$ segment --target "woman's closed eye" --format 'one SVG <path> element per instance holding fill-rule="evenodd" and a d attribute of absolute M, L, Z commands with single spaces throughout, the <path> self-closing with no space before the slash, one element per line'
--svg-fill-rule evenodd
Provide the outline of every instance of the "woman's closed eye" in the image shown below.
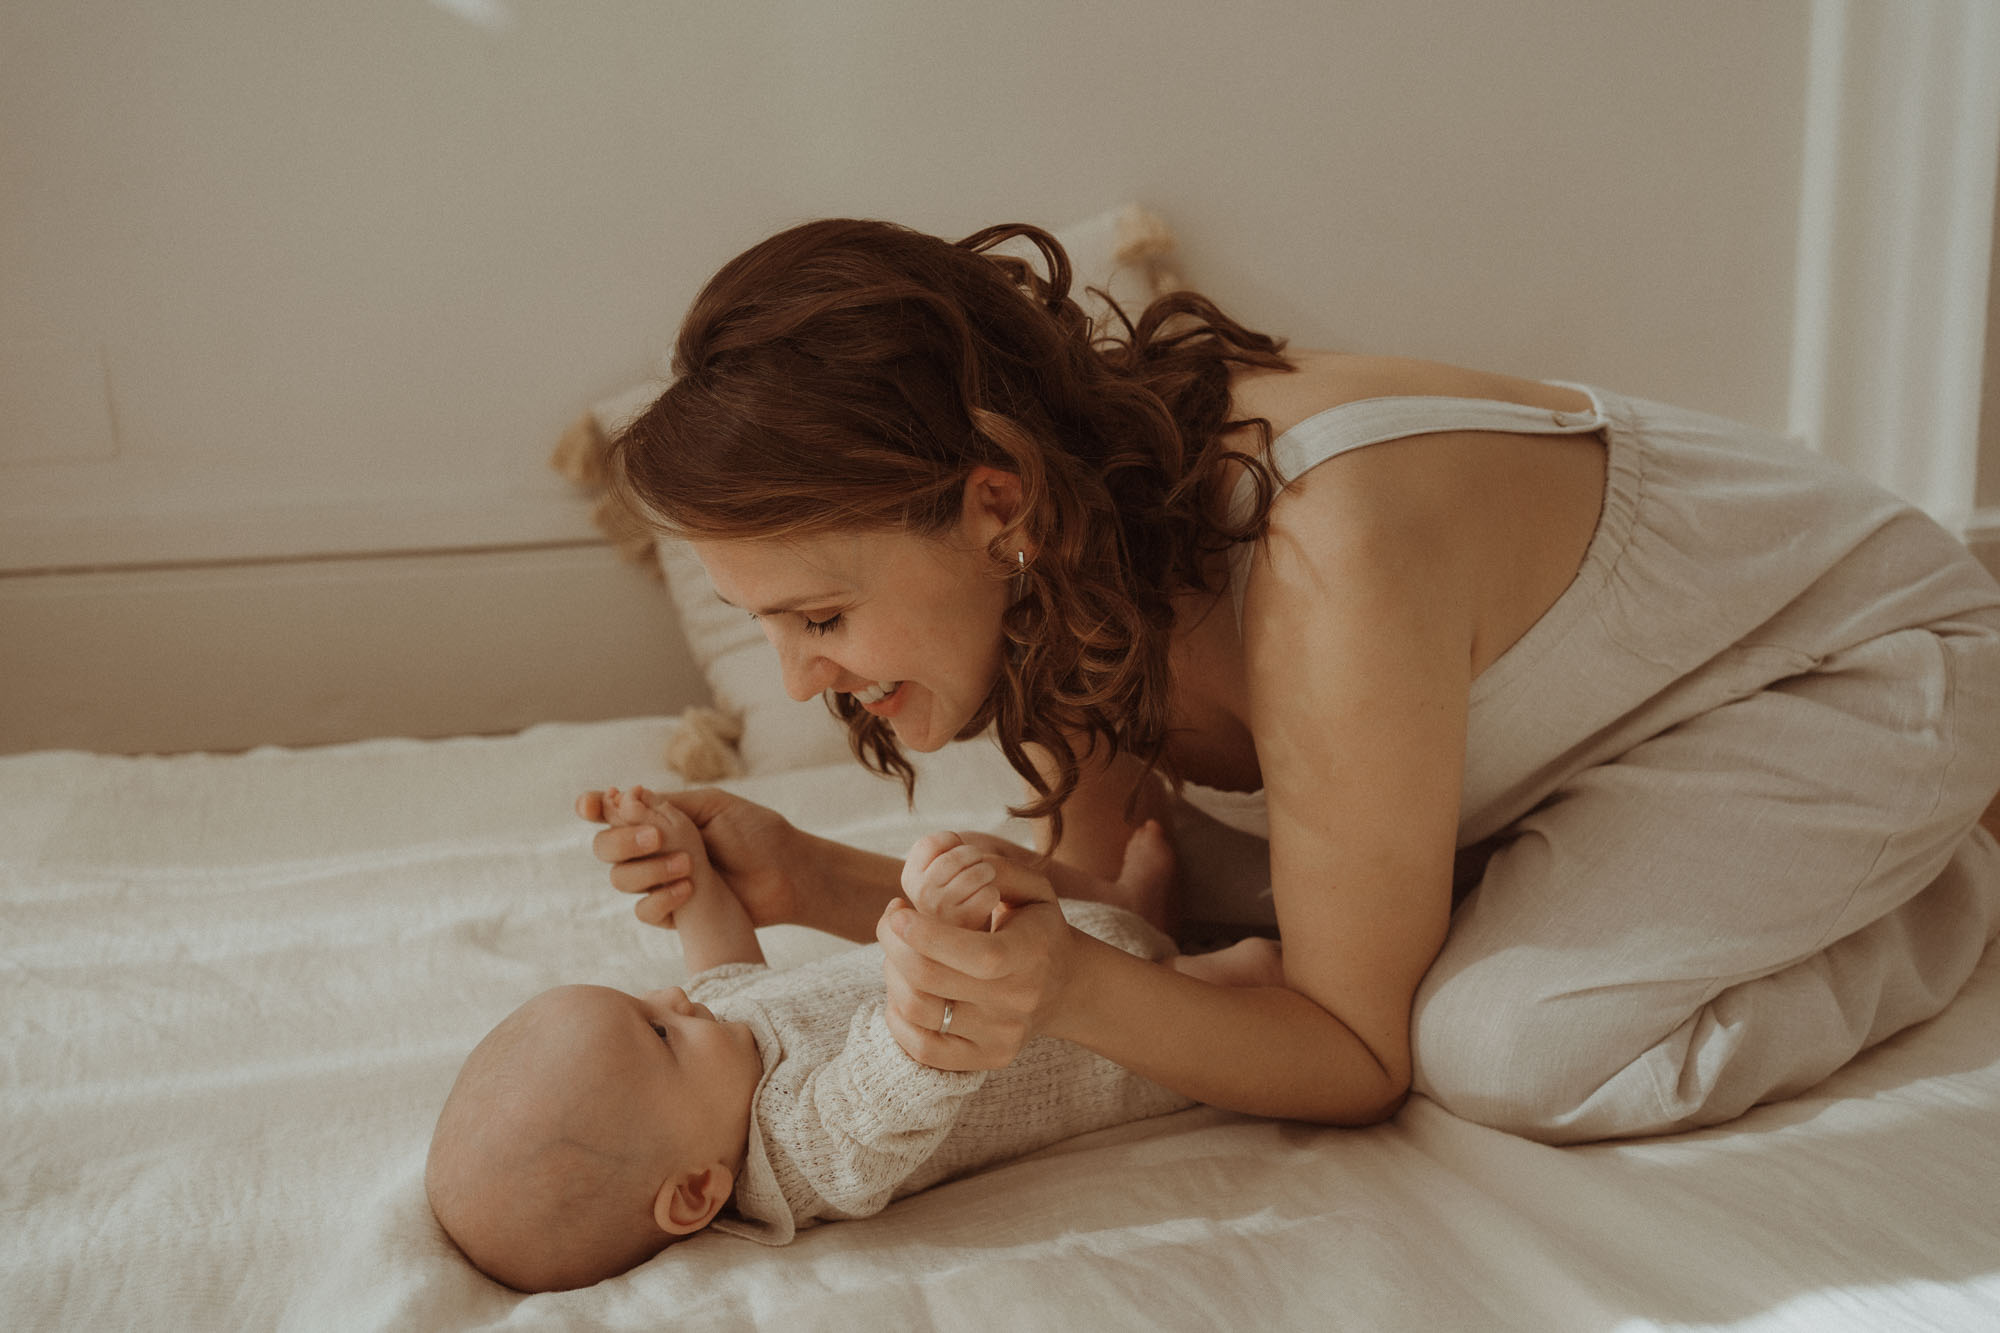
<path fill-rule="evenodd" d="M 837 612 L 816 621 L 810 613 L 800 612 L 804 629 L 809 633 L 820 635 L 831 633 L 841 625 L 844 613 Z M 757 612 L 749 612 L 749 616 L 754 621 L 761 621 L 762 617 Z"/>

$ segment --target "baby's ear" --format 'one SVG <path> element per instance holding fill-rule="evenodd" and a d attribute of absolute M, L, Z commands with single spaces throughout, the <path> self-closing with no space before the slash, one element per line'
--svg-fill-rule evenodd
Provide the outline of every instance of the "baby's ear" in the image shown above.
<path fill-rule="evenodd" d="M 720 1163 L 714 1163 L 704 1168 L 668 1179 L 660 1188 L 654 1203 L 655 1222 L 662 1230 L 677 1236 L 690 1235 L 707 1226 L 730 1197 L 734 1186 L 734 1173 Z"/>

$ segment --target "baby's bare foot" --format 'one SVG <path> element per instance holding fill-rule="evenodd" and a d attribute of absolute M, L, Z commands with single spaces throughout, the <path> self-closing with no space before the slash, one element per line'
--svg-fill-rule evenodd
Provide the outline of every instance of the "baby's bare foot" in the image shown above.
<path fill-rule="evenodd" d="M 1170 933 L 1172 929 L 1176 867 L 1175 851 L 1159 820 L 1148 820 L 1129 836 L 1117 880 L 1103 882 L 1100 900 L 1134 912 L 1156 928 Z"/>
<path fill-rule="evenodd" d="M 1226 948 L 1211 953 L 1177 957 L 1171 960 L 1171 966 L 1185 974 L 1219 985 L 1246 987 L 1280 986 L 1285 985 L 1281 944 L 1276 940 L 1252 936 Z"/>

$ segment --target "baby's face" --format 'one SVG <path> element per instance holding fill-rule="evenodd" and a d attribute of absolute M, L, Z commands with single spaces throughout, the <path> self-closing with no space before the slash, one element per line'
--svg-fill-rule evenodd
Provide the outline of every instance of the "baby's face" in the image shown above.
<path fill-rule="evenodd" d="M 591 999 L 606 1011 L 599 1017 L 606 1025 L 597 1048 L 618 1065 L 616 1076 L 627 1083 L 632 1096 L 628 1104 L 677 1146 L 676 1155 L 690 1161 L 740 1162 L 748 1134 L 750 1105 L 763 1070 L 752 1030 L 746 1023 L 722 1021 L 677 986 L 637 996 L 590 986 Z"/>

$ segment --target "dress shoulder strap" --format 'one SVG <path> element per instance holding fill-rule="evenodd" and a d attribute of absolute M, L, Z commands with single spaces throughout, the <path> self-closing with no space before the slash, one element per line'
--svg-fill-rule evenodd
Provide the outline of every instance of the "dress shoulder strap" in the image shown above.
<path fill-rule="evenodd" d="M 1298 423 L 1272 442 L 1271 461 L 1282 483 L 1290 483 L 1325 460 L 1369 445 L 1414 435 L 1468 430 L 1542 434 L 1579 434 L 1600 430 L 1606 422 L 1596 395 L 1582 386 L 1560 385 L 1590 394 L 1593 403 L 1588 411 L 1568 412 L 1550 410 L 1507 401 L 1441 396 L 1412 396 L 1363 399 L 1331 407 Z"/>
<path fill-rule="evenodd" d="M 1535 434 L 1585 434 L 1605 428 L 1607 417 L 1602 397 L 1587 385 L 1548 380 L 1551 385 L 1580 391 L 1590 399 L 1590 409 L 1568 413 L 1508 401 L 1444 396 L 1406 396 L 1363 399 L 1337 405 L 1300 421 L 1273 441 L 1269 459 L 1281 487 L 1290 485 L 1323 461 L 1369 445 L 1422 434 L 1469 430 Z M 1237 550 L 1232 563 L 1232 592 L 1239 624 L 1251 546 Z M 1255 485 L 1245 476 L 1232 495 L 1232 517 L 1240 521 L 1254 509 Z"/>

